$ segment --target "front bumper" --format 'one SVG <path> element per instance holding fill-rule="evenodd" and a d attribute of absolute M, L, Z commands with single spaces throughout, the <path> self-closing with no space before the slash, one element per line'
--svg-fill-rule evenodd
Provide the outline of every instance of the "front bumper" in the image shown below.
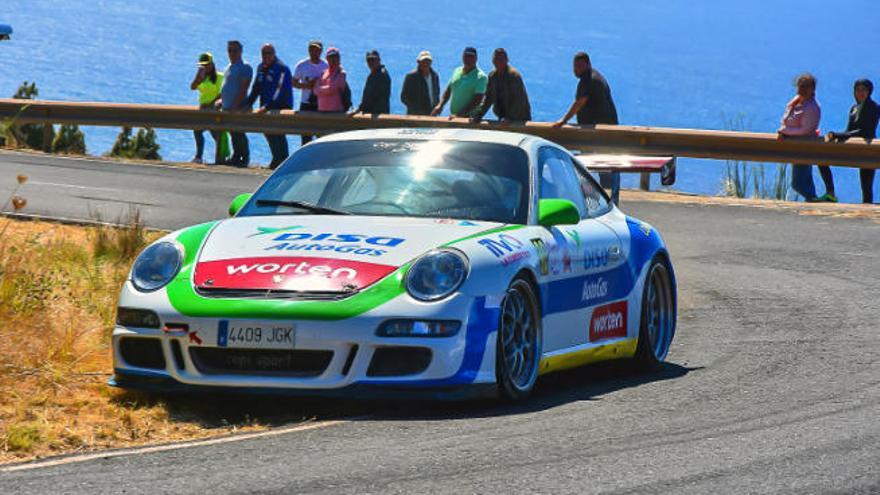
<path fill-rule="evenodd" d="M 391 394 L 418 395 L 418 391 L 424 391 L 430 396 L 459 396 L 484 395 L 495 384 L 495 337 L 499 308 L 486 308 L 486 299 L 469 297 L 459 294 L 439 303 L 426 304 L 402 295 L 357 317 L 333 321 L 304 320 L 290 321 L 296 328 L 295 346 L 288 355 L 265 357 L 258 351 L 232 352 L 218 345 L 218 329 L 223 317 L 189 317 L 176 311 L 161 290 L 147 296 L 125 288 L 119 306 L 136 307 L 157 311 L 162 326 L 187 325 L 187 332 L 117 326 L 113 332 L 114 377 L 109 384 L 125 388 L 145 388 L 153 390 L 219 390 L 258 393 L 267 391 L 294 394 L 376 397 Z M 382 322 L 398 318 L 417 318 L 455 320 L 463 322 L 457 335 L 449 337 L 378 337 L 375 331 Z M 305 356 L 322 356 L 306 366 L 278 369 L 268 366 L 261 370 L 235 368 L 236 360 L 244 359 L 241 354 L 249 354 L 248 359 L 276 359 L 287 367 Z M 391 368 L 377 374 L 375 360 L 396 355 L 387 349 L 403 350 L 395 356 L 414 355 L 429 356 L 424 366 Z M 123 345 L 142 344 L 148 341 L 154 351 L 150 359 L 131 359 L 131 351 L 123 352 Z M 212 356 L 210 366 L 206 365 L 205 355 Z"/>

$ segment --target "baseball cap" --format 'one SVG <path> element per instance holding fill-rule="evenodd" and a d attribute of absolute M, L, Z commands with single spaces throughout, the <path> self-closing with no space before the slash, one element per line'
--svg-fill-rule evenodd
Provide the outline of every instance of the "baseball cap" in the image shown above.
<path fill-rule="evenodd" d="M 316 39 L 312 39 L 311 41 L 310 39 L 308 46 L 311 47 L 316 47 L 320 49 L 323 49 L 323 45 L 321 41 Z"/>
<path fill-rule="evenodd" d="M 472 55 L 477 56 L 477 52 L 476 48 L 472 47 L 468 46 L 470 47 L 466 47 L 463 51 L 463 55 Z"/>
<path fill-rule="evenodd" d="M 213 57 L 211 53 L 209 52 L 204 52 L 199 55 L 198 61 L 198 65 L 202 65 L 203 66 L 213 62 Z"/>
<path fill-rule="evenodd" d="M 419 62 L 423 60 L 432 60 L 432 56 L 430 52 L 430 51 L 425 50 L 420 52 L 417 58 L 418 63 Z"/>
<path fill-rule="evenodd" d="M 370 50 L 366 52 L 365 58 L 368 59 L 374 58 L 376 59 L 380 59 L 380 56 L 378 51 L 374 49 L 375 50 Z"/>
<path fill-rule="evenodd" d="M 329 47 L 326 53 L 326 56 L 332 56 L 334 55 L 339 56 L 340 52 L 338 48 L 334 47 Z"/>

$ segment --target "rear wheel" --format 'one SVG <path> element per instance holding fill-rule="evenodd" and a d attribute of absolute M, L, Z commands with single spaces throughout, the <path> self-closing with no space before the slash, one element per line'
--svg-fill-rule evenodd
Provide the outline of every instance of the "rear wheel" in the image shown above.
<path fill-rule="evenodd" d="M 675 303 L 672 285 L 671 273 L 664 259 L 656 256 L 652 261 L 646 278 L 641 305 L 641 317 L 636 359 L 640 366 L 647 369 L 657 369 L 663 361 L 668 353 L 675 330 Z"/>
<path fill-rule="evenodd" d="M 526 280 L 518 278 L 509 286 L 501 307 L 502 311 L 498 330 L 496 358 L 496 374 L 500 395 L 508 399 L 517 400 L 527 397 L 532 392 L 537 378 L 542 350 L 541 318 L 534 290 Z"/>

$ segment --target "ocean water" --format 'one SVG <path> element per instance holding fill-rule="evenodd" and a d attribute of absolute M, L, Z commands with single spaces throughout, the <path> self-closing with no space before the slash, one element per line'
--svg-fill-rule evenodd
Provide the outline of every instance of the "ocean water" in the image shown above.
<path fill-rule="evenodd" d="M 403 112 L 398 95 L 403 75 L 414 67 L 418 51 L 430 49 L 443 84 L 459 61 L 463 46 L 477 46 L 481 67 L 489 72 L 492 48 L 503 46 L 524 75 L 536 120 L 554 121 L 565 112 L 577 85 L 571 71 L 571 55 L 580 49 L 590 52 L 595 67 L 608 78 L 623 124 L 724 130 L 734 121 L 742 121 L 746 130 L 769 132 L 775 131 L 785 104 L 793 94 L 793 76 L 805 70 L 819 77 L 818 97 L 823 109 L 821 132 L 843 129 L 852 99 L 852 82 L 866 76 L 880 84 L 880 3 L 876 0 L 775 0 L 771 2 L 756 0 L 481 1 L 262 1 L 82 1 L 0 0 L 0 22 L 14 26 L 13 40 L 0 43 L 0 94 L 10 97 L 22 80 L 37 81 L 41 99 L 189 104 L 197 100 L 189 86 L 199 52 L 213 51 L 219 67 L 226 65 L 225 41 L 239 38 L 245 45 L 245 60 L 258 64 L 260 43 L 273 42 L 281 59 L 291 65 L 306 55 L 307 40 L 314 37 L 339 48 L 357 101 L 368 71 L 362 59 L 365 50 L 378 48 L 393 80 L 392 111 Z M 719 192 L 725 162 L 680 158 L 677 190 L 713 194 Z M 184 161 L 193 157 L 194 145 L 190 131 L 158 130 L 163 158 Z M 856 170 L 835 167 L 838 196 L 845 201 L 861 201 Z M 105 154 L 111 147 L 118 129 L 86 127 L 87 144 L 90 154 Z M 269 153 L 263 136 L 251 134 L 252 161 L 268 163 Z M 636 179 L 630 176 L 623 184 L 634 185 Z M 824 191 L 816 173 L 817 191 Z"/>

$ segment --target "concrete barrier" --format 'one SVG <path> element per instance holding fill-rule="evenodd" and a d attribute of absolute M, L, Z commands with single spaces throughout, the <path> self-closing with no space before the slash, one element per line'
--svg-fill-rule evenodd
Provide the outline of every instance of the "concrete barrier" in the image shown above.
<path fill-rule="evenodd" d="M 846 143 L 826 143 L 819 139 L 806 141 L 799 140 L 779 141 L 775 134 L 633 126 L 567 126 L 557 129 L 549 123 L 531 122 L 520 125 L 504 125 L 494 122 L 469 123 L 468 119 L 395 115 L 359 116 L 330 115 L 308 112 L 283 111 L 269 114 L 229 113 L 199 109 L 194 106 L 0 99 L 0 118 L 18 117 L 18 122 L 166 128 L 175 129 L 223 129 L 247 132 L 319 135 L 357 129 L 414 127 L 429 128 L 464 128 L 505 130 L 540 136 L 570 148 L 586 152 L 661 155 L 729 160 L 837 165 L 859 168 L 880 168 L 880 144 L 869 144 L 858 138 Z"/>

